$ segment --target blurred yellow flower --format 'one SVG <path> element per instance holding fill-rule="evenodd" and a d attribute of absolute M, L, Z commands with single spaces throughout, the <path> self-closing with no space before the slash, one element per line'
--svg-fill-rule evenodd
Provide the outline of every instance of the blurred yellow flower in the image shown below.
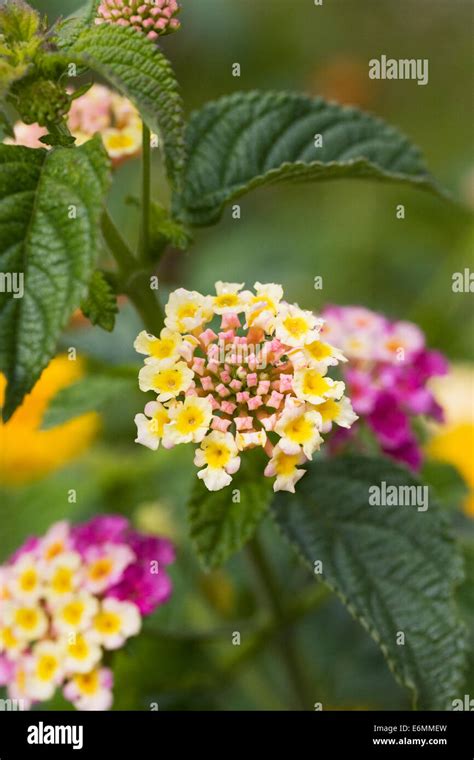
<path fill-rule="evenodd" d="M 83 367 L 80 361 L 71 361 L 65 356 L 59 356 L 51 361 L 32 390 L 7 423 L 0 422 L 0 484 L 18 485 L 37 479 L 57 469 L 84 451 L 91 443 L 99 428 L 99 415 L 95 413 L 88 413 L 56 427 L 46 430 L 40 430 L 43 416 L 51 399 L 63 388 L 80 379 L 83 374 Z M 5 377 L 0 373 L 0 406 L 3 405 L 6 383 Z"/>
<path fill-rule="evenodd" d="M 434 458 L 451 464 L 456 467 L 468 485 L 469 493 L 464 505 L 466 513 L 474 518 L 474 367 L 470 365 L 460 365 L 453 368 L 449 375 L 438 378 L 433 382 L 432 386 L 436 399 L 443 409 L 445 414 L 445 424 L 436 428 L 433 436 L 427 448 L 428 455 Z"/>

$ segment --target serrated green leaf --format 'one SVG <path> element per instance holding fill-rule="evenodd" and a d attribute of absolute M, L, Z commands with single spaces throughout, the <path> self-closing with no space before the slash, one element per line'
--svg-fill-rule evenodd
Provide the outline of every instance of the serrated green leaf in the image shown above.
<path fill-rule="evenodd" d="M 113 288 L 102 271 L 96 270 L 93 274 L 89 286 L 89 291 L 87 297 L 81 304 L 81 309 L 84 315 L 90 320 L 93 325 L 97 325 L 110 332 L 114 329 L 116 315 L 118 312 L 117 299 Z"/>
<path fill-rule="evenodd" d="M 397 680 L 412 691 L 416 706 L 421 709 L 446 709 L 462 680 L 465 634 L 454 601 L 455 587 L 462 578 L 461 558 L 447 529 L 445 517 L 430 495 L 429 508 L 424 513 L 415 506 L 370 506 L 368 489 L 384 482 L 389 486 L 415 486 L 419 483 L 409 472 L 386 460 L 349 457 L 337 460 L 313 463 L 299 484 L 295 496 L 278 493 L 272 506 L 272 513 L 281 529 L 313 572 L 315 562 L 322 561 L 322 578 L 337 594 L 352 614 L 370 634 L 382 651 Z M 400 632 L 405 636 L 405 644 L 396 643 Z"/>
<path fill-rule="evenodd" d="M 132 392 L 136 385 L 136 381 L 130 379 L 105 375 L 90 375 L 59 391 L 49 404 L 44 416 L 41 427 L 46 430 L 62 424 L 73 418 L 92 411 L 100 411 L 106 404 L 115 399 L 119 400 L 121 395 Z"/>
<path fill-rule="evenodd" d="M 406 183 L 436 193 L 440 192 L 426 169 L 418 149 L 396 130 L 377 118 L 352 107 L 345 107 L 299 94 L 268 92 L 235 93 L 208 104 L 191 116 L 186 137 L 189 158 L 184 177 L 182 195 L 175 198 L 175 211 L 193 225 L 208 225 L 218 221 L 226 205 L 255 188 L 283 181 L 306 182 L 342 178 L 357 178 Z M 315 135 L 322 135 L 323 147 L 315 147 Z"/>
<path fill-rule="evenodd" d="M 229 486 L 217 492 L 209 492 L 201 481 L 197 480 L 188 508 L 191 536 L 198 554 L 205 568 L 210 569 L 222 565 L 230 556 L 238 551 L 252 538 L 259 523 L 267 512 L 271 497 L 271 482 L 263 476 L 264 464 L 260 451 L 245 452 L 240 469 Z"/>
<path fill-rule="evenodd" d="M 30 390 L 53 355 L 59 335 L 86 292 L 98 250 L 98 226 L 108 182 L 109 162 L 100 139 L 96 138 L 78 148 L 59 148 L 49 151 L 0 144 L 0 272 L 13 283 L 16 275 L 16 292 L 0 292 L 0 370 L 5 373 L 8 383 L 2 417 L 7 420 Z M 23 285 L 20 293 L 21 275 Z"/>
<path fill-rule="evenodd" d="M 182 106 L 177 83 L 170 63 L 156 45 L 136 30 L 107 24 L 82 31 L 68 51 L 71 60 L 88 66 L 102 75 L 133 102 L 150 128 L 162 135 L 168 174 L 173 184 L 178 185 L 184 162 L 184 124 Z"/>
<path fill-rule="evenodd" d="M 65 50 L 73 44 L 84 30 L 93 26 L 100 0 L 90 0 L 65 19 L 60 20 L 55 27 L 55 34 L 54 41 L 59 48 Z"/>

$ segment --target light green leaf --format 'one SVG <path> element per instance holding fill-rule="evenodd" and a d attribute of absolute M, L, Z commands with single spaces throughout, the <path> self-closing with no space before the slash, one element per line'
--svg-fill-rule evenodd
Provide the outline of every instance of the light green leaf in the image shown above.
<path fill-rule="evenodd" d="M 254 188 L 283 181 L 305 182 L 343 178 L 357 178 L 406 183 L 436 193 L 440 192 L 426 169 L 418 149 L 396 130 L 380 120 L 355 108 L 342 106 L 299 94 L 268 92 L 248 92 L 235 94 L 210 103 L 192 115 L 187 131 L 187 147 L 189 158 L 184 177 L 182 195 L 175 198 L 175 210 L 187 221 L 195 225 L 208 225 L 218 221 L 225 206 Z M 322 147 L 315 147 L 317 134 L 322 136 Z"/>
<path fill-rule="evenodd" d="M 114 328 L 116 315 L 118 312 L 117 299 L 113 288 L 103 271 L 97 270 L 93 273 L 89 286 L 89 291 L 87 297 L 81 304 L 81 309 L 84 315 L 90 320 L 93 325 L 97 325 L 110 333 Z"/>
<path fill-rule="evenodd" d="M 8 381 L 3 416 L 6 421 L 30 390 L 53 355 L 60 333 L 86 293 L 98 249 L 98 226 L 108 182 L 108 159 L 100 139 L 96 138 L 78 148 L 59 148 L 49 151 L 0 144 L 0 269 L 7 286 L 0 294 L 0 370 L 4 372 Z"/>
<path fill-rule="evenodd" d="M 71 46 L 77 39 L 84 30 L 93 26 L 100 0 L 90 0 L 69 16 L 64 19 L 59 20 L 55 26 L 55 34 L 54 41 L 59 48 L 63 50 Z"/>
<path fill-rule="evenodd" d="M 259 523 L 267 512 L 271 497 L 271 482 L 263 476 L 265 464 L 258 450 L 249 452 L 243 457 L 240 469 L 229 486 L 217 492 L 209 492 L 201 481 L 197 480 L 191 499 L 188 511 L 190 524 L 191 536 L 199 556 L 205 568 L 210 569 L 223 564 L 231 555 L 240 550 L 253 535 Z"/>
<path fill-rule="evenodd" d="M 354 617 L 362 624 L 379 646 L 397 680 L 412 691 L 415 704 L 420 709 L 447 709 L 461 682 L 464 661 L 465 631 L 460 622 L 454 599 L 455 586 L 462 580 L 462 562 L 446 526 L 445 517 L 430 495 L 428 511 L 418 511 L 416 506 L 370 506 L 368 489 L 384 482 L 389 486 L 415 486 L 419 483 L 409 472 L 386 460 L 351 457 L 312 464 L 299 484 L 295 496 L 279 493 L 272 504 L 272 512 L 280 528 L 313 573 L 316 561 L 322 562 L 322 580 L 335 591 Z"/>
<path fill-rule="evenodd" d="M 150 128 L 161 135 L 164 142 L 164 150 L 169 177 L 173 183 L 177 184 L 184 164 L 184 124 L 181 100 L 176 80 L 170 63 L 156 45 L 136 30 L 109 24 L 105 24 L 84 30 L 67 51 L 72 61 L 88 66 L 98 72 L 133 102 Z"/>
<path fill-rule="evenodd" d="M 71 419 L 92 411 L 101 411 L 104 406 L 115 399 L 119 404 L 121 395 L 130 394 L 136 388 L 136 381 L 128 378 L 105 375 L 91 375 L 59 391 L 49 404 L 42 422 L 42 429 L 48 429 L 63 424 Z"/>

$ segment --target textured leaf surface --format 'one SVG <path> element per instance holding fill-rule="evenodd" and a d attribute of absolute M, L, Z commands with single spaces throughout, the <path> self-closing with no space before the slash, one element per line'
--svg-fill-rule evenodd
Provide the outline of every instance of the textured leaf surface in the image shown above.
<path fill-rule="evenodd" d="M 313 464 L 298 485 L 296 495 L 278 494 L 272 506 L 272 512 L 280 528 L 312 570 L 316 561 L 322 561 L 322 578 L 335 592 L 381 648 L 397 680 L 412 691 L 416 706 L 421 709 L 447 709 L 461 682 L 465 631 L 460 622 L 454 600 L 455 585 L 462 579 L 462 562 L 445 525 L 444 516 L 430 497 L 429 510 L 422 512 L 411 506 L 369 506 L 369 488 L 384 481 L 387 485 L 414 486 L 418 483 L 408 472 L 385 460 L 373 460 L 355 457 Z M 399 633 L 405 634 L 405 645 L 396 644 Z"/>
<path fill-rule="evenodd" d="M 59 148 L 52 151 L 36 150 L 15 146 L 0 145 L 0 271 L 6 277 L 23 276 L 23 297 L 15 298 L 12 292 L 0 292 L 0 370 L 4 372 L 8 381 L 3 415 L 6 420 L 30 390 L 53 355 L 59 335 L 87 290 L 98 248 L 98 224 L 108 183 L 108 160 L 100 140 L 95 139 L 78 148 Z"/>
<path fill-rule="evenodd" d="M 192 115 L 187 132 L 187 147 L 189 158 L 185 174 L 182 196 L 175 199 L 175 208 L 190 224 L 203 225 L 217 222 L 225 205 L 254 188 L 282 181 L 312 181 L 342 178 L 357 178 L 407 183 L 438 193 L 436 186 L 426 169 L 419 150 L 396 130 L 380 120 L 355 108 L 344 107 L 298 94 L 267 92 L 249 92 L 235 94 L 210 103 Z M 323 147 L 315 147 L 315 135 L 322 135 Z"/>
<path fill-rule="evenodd" d="M 150 128 L 161 134 L 164 142 L 164 149 L 168 171 L 171 180 L 177 183 L 184 163 L 184 125 L 181 100 L 176 80 L 170 63 L 156 45 L 134 29 L 105 24 L 84 30 L 68 50 L 71 59 L 88 66 L 102 75 L 133 102 Z"/>
<path fill-rule="evenodd" d="M 259 523 L 267 512 L 271 497 L 271 482 L 263 476 L 264 465 L 259 451 L 252 451 L 242 457 L 241 468 L 228 487 L 216 492 L 209 492 L 202 482 L 198 480 L 195 486 L 189 506 L 189 518 L 192 538 L 199 556 L 204 566 L 209 569 L 223 564 L 231 555 L 240 550 L 253 535 Z M 233 501 L 235 494 L 239 494 L 240 501 Z"/>
<path fill-rule="evenodd" d="M 81 304 L 81 309 L 84 315 L 90 320 L 93 325 L 98 325 L 103 329 L 110 332 L 114 329 L 116 315 L 118 312 L 117 299 L 113 288 L 102 271 L 96 270 L 93 274 L 89 286 L 89 291 L 87 297 Z"/>

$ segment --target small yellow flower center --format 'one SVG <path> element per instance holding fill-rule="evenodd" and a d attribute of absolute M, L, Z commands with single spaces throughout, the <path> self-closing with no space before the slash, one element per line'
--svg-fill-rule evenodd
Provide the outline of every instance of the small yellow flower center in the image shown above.
<path fill-rule="evenodd" d="M 50 681 L 54 675 L 57 669 L 58 665 L 58 661 L 54 656 L 50 655 L 42 655 L 38 660 L 36 668 L 36 674 L 39 679 L 45 681 Z"/>
<path fill-rule="evenodd" d="M 29 608 L 21 608 L 16 611 L 15 616 L 15 621 L 18 626 L 26 630 L 33 630 L 37 626 L 39 619 L 39 614 L 37 610 Z"/>
<path fill-rule="evenodd" d="M 74 676 L 74 682 L 80 692 L 86 695 L 91 696 L 97 692 L 99 685 L 99 678 L 97 670 L 94 670 L 89 673 L 85 674 L 78 674 Z"/>
<path fill-rule="evenodd" d="M 108 577 L 111 572 L 113 567 L 113 561 L 109 558 L 104 557 L 95 561 L 88 570 L 88 574 L 89 578 L 93 581 L 99 581 L 103 580 Z"/>
<path fill-rule="evenodd" d="M 220 469 L 227 465 L 231 458 L 231 450 L 222 444 L 213 443 L 211 442 L 204 448 L 205 457 L 208 467 Z"/>
<path fill-rule="evenodd" d="M 115 133 L 117 134 L 108 135 L 106 139 L 106 147 L 110 149 L 115 150 L 127 149 L 133 146 L 133 140 L 131 136 L 127 134 L 121 133 Z"/>
<path fill-rule="evenodd" d="M 299 339 L 305 335 L 308 330 L 308 323 L 304 318 L 300 317 L 287 317 L 284 321 L 284 325 L 286 329 L 294 338 Z"/>
<path fill-rule="evenodd" d="M 305 375 L 303 385 L 303 390 L 305 394 L 310 395 L 321 396 L 328 391 L 330 386 L 325 378 L 315 371 L 308 371 Z"/>
<path fill-rule="evenodd" d="M 68 649 L 69 655 L 73 658 L 78 660 L 82 660 L 86 659 L 89 653 L 89 648 L 86 642 L 82 636 L 78 636 L 74 641 L 68 644 Z"/>
<path fill-rule="evenodd" d="M 37 585 L 38 579 L 37 573 L 35 569 L 31 568 L 22 573 L 19 580 L 19 585 L 21 590 L 25 592 L 30 592 L 34 590 Z"/>
<path fill-rule="evenodd" d="M 73 588 L 73 571 L 69 568 L 61 567 L 56 570 L 51 582 L 51 585 L 55 593 L 59 594 L 63 594 L 71 592 Z"/>
<path fill-rule="evenodd" d="M 180 371 L 176 369 L 169 369 L 157 373 L 154 378 L 154 384 L 157 391 L 162 392 L 168 391 L 173 392 L 179 389 L 180 387 L 182 376 Z"/>
<path fill-rule="evenodd" d="M 94 620 L 94 626 L 98 632 L 107 635 L 115 634 L 121 629 L 121 619 L 117 614 L 103 611 L 96 616 Z"/>
<path fill-rule="evenodd" d="M 176 345 L 174 341 L 170 339 L 159 339 L 159 340 L 151 342 L 150 348 L 151 356 L 158 359 L 164 359 L 168 358 L 173 355 L 174 350 Z"/>
<path fill-rule="evenodd" d="M 46 560 L 50 560 L 54 558 L 60 554 L 63 550 L 64 546 L 63 542 L 58 541 L 51 544 L 47 549 L 44 556 Z"/>
<path fill-rule="evenodd" d="M 229 307 L 230 308 L 239 305 L 239 296 L 236 294 L 223 294 L 216 297 L 214 302 L 217 308 L 225 308 Z"/>
<path fill-rule="evenodd" d="M 78 625 L 81 621 L 84 611 L 84 603 L 77 601 L 71 602 L 64 607 L 63 612 L 63 618 L 65 622 L 72 626 Z"/>
<path fill-rule="evenodd" d="M 158 409 L 150 421 L 150 427 L 152 432 L 161 438 L 163 435 L 164 425 L 169 421 L 167 412 L 162 409 Z"/>
<path fill-rule="evenodd" d="M 314 359 L 318 361 L 326 358 L 331 356 L 331 347 L 327 344 L 323 342 L 319 341 L 315 341 L 305 347 L 308 352 Z"/>
<path fill-rule="evenodd" d="M 180 320 L 187 318 L 193 318 L 196 314 L 198 310 L 198 306 L 192 302 L 188 302 L 180 306 L 177 311 L 177 315 Z"/>
<path fill-rule="evenodd" d="M 303 415 L 293 420 L 286 425 L 284 432 L 286 437 L 298 444 L 302 444 L 311 439 L 314 431 L 314 427 Z"/>
<path fill-rule="evenodd" d="M 11 628 L 6 628 L 1 631 L 0 636 L 0 640 L 2 641 L 4 649 L 11 649 L 17 646 L 18 642 L 16 638 L 13 634 Z"/>
<path fill-rule="evenodd" d="M 196 431 L 204 424 L 204 419 L 205 419 L 203 411 L 198 407 L 193 407 L 182 410 L 178 415 L 176 422 L 176 427 L 179 433 L 184 434 Z"/>
<path fill-rule="evenodd" d="M 277 475 L 282 476 L 287 476 L 292 475 L 298 464 L 299 460 L 299 455 L 292 455 L 280 454 L 277 458 L 275 465 L 275 470 Z"/>
<path fill-rule="evenodd" d="M 339 406 L 333 399 L 329 399 L 317 406 L 317 410 L 321 415 L 324 423 L 331 422 L 335 420 L 338 416 L 339 412 Z"/>

